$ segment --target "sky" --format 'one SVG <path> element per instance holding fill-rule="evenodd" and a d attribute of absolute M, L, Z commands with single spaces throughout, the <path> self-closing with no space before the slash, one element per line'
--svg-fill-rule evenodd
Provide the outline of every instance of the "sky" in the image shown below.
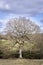
<path fill-rule="evenodd" d="M 43 33 L 43 0 L 0 0 L 0 31 L 2 32 L 5 27 L 6 24 L 9 19 L 21 16 L 27 17 L 31 20 L 35 22 L 35 23 L 39 25 Z"/>

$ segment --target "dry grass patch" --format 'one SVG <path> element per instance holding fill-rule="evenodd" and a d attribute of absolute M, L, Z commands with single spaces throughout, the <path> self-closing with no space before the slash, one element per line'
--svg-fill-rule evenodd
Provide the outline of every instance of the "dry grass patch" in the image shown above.
<path fill-rule="evenodd" d="M 43 60 L 33 60 L 29 59 L 31 60 L 27 59 L 0 59 L 0 65 L 43 65 Z"/>

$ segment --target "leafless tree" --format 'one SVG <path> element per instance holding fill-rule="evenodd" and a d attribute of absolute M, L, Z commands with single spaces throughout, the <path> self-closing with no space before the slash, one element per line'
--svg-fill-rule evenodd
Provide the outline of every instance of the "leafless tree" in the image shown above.
<path fill-rule="evenodd" d="M 19 43 L 20 44 L 20 48 L 19 52 L 20 54 L 20 58 L 22 58 L 22 47 L 24 43 L 24 39 L 22 38 L 27 37 L 25 38 L 29 40 L 28 34 L 29 36 L 29 34 L 38 33 L 40 32 L 40 27 L 33 22 L 28 19 L 25 18 L 25 17 L 22 17 L 18 18 L 12 19 L 9 21 L 8 22 L 6 25 L 6 30 L 7 34 L 11 34 L 12 34 L 12 38 L 13 36 L 12 40 L 13 39 L 16 38 L 16 42 L 14 43 Z M 11 36 L 11 35 L 10 35 L 10 36 Z"/>

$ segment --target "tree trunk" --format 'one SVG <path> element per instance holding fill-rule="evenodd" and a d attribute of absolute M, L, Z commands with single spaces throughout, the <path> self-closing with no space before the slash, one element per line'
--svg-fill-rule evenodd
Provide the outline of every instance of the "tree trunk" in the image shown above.
<path fill-rule="evenodd" d="M 20 49 L 19 52 L 19 58 L 22 58 L 22 49 Z"/>

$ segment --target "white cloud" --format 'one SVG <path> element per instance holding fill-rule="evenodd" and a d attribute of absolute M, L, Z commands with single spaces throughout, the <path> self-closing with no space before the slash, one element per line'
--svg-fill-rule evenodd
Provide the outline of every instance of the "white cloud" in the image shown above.
<path fill-rule="evenodd" d="M 4 1 L 2 0 L 3 1 L 0 0 L 0 11 L 1 9 L 4 10 L 10 10 L 10 5 Z"/>
<path fill-rule="evenodd" d="M 39 15 L 39 14 L 43 13 L 43 0 L 0 0 L 0 10 L 6 10 L 4 11 L 10 10 L 8 11 L 9 13 L 20 14 L 25 14 L 31 16 Z M 11 12 L 9 12 L 9 11 L 10 11 Z"/>
<path fill-rule="evenodd" d="M 0 19 L 0 31 L 1 33 L 4 29 L 8 20 L 9 19 Z"/>

